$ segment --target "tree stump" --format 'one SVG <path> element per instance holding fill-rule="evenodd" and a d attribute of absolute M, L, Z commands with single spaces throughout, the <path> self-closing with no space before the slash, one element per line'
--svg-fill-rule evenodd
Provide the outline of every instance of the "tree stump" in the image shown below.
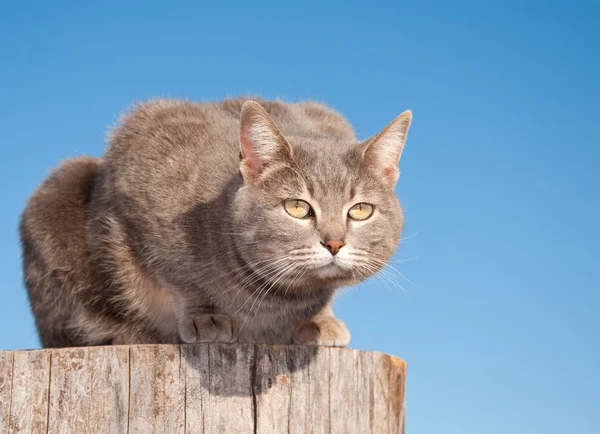
<path fill-rule="evenodd" d="M 401 359 L 381 353 L 326 347 L 212 343 L 189 345 L 136 345 L 14 351 L 0 351 L 0 433 L 128 433 L 187 433 L 404 433 L 405 363 Z"/>

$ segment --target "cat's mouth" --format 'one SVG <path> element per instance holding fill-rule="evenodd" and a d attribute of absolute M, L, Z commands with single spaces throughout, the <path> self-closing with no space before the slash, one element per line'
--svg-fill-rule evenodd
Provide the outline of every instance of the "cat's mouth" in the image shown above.
<path fill-rule="evenodd" d="M 334 255 L 329 252 L 325 252 L 324 249 L 311 250 L 305 249 L 298 249 L 289 253 L 294 259 L 295 264 L 293 268 L 301 270 L 300 273 L 304 278 L 311 278 L 321 280 L 344 280 L 352 277 L 355 266 L 355 261 L 347 255 Z M 295 270 L 290 273 L 296 275 Z M 302 281 L 302 277 L 295 279 Z"/>

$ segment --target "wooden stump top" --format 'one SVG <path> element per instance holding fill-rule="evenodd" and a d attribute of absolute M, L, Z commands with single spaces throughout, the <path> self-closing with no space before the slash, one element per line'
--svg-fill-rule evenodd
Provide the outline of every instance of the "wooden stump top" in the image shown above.
<path fill-rule="evenodd" d="M 325 347 L 210 343 L 212 344 L 115 346 L 16 351 L 0 351 L 0 433 L 127 433 L 300 433 L 403 433 L 406 363 L 399 358 L 375 352 Z"/>

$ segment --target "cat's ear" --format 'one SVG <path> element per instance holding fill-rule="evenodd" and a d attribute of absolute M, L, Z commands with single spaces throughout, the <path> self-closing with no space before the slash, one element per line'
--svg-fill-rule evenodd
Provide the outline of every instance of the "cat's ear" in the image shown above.
<path fill-rule="evenodd" d="M 275 124 L 261 105 L 254 101 L 247 101 L 242 105 L 241 116 L 240 145 L 241 149 L 241 171 L 245 182 L 251 182 L 256 179 L 266 170 L 274 165 L 290 163 L 292 156 L 292 149 Z"/>
<path fill-rule="evenodd" d="M 367 140 L 366 144 L 363 150 L 363 157 L 366 163 L 383 176 L 394 186 L 399 176 L 399 172 L 398 165 L 412 119 L 412 111 L 406 110 L 396 118 L 374 137 Z"/>

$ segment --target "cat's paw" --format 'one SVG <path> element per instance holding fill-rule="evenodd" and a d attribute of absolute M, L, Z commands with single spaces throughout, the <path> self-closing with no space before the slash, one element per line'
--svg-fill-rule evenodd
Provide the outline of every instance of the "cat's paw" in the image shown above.
<path fill-rule="evenodd" d="M 350 334 L 344 322 L 334 317 L 319 317 L 298 323 L 293 334 L 293 341 L 297 344 L 316 345 L 342 347 L 347 346 L 350 341 Z"/>
<path fill-rule="evenodd" d="M 181 340 L 185 343 L 206 342 L 234 342 L 233 323 L 229 316 L 213 314 L 202 314 L 188 318 L 184 321 L 179 323 L 178 327 Z"/>

